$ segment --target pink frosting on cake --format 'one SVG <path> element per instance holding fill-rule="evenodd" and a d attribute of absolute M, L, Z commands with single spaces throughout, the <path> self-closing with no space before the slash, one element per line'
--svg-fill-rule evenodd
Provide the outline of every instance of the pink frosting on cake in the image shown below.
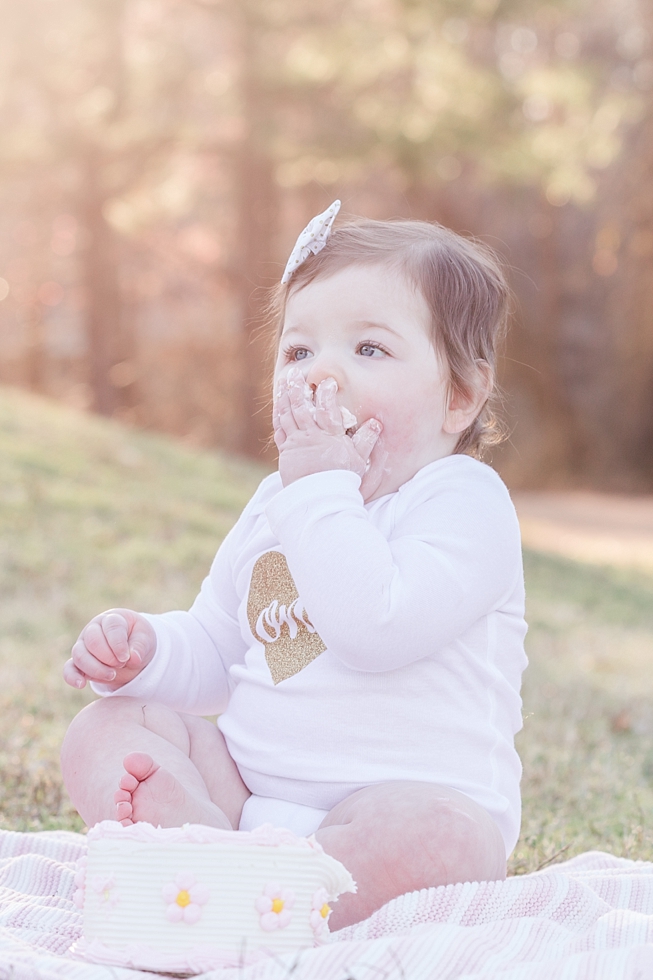
<path fill-rule="evenodd" d="M 202 825 L 186 824 L 179 828 L 162 828 L 143 822 L 125 826 L 115 821 L 103 821 L 90 828 L 86 837 L 90 841 L 103 839 L 130 840 L 142 843 L 192 843 L 203 844 L 222 843 L 232 845 L 254 845 L 270 847 L 290 846 L 314 850 L 323 854 L 323 849 L 314 838 L 299 838 L 290 831 L 283 828 L 276 828 L 269 824 L 265 824 L 251 831 L 223 830 Z"/>

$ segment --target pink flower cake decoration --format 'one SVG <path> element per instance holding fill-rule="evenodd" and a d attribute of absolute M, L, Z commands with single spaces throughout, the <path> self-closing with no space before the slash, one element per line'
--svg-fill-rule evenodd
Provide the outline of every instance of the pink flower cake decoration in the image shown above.
<path fill-rule="evenodd" d="M 270 932 L 287 927 L 292 919 L 291 910 L 294 904 L 295 898 L 294 892 L 275 883 L 270 883 L 265 886 L 263 894 L 256 901 L 255 906 L 260 915 L 260 926 L 265 931 Z"/>
<path fill-rule="evenodd" d="M 323 937 L 331 909 L 328 903 L 328 894 L 325 888 L 319 888 L 315 893 L 313 897 L 310 918 L 310 924 L 317 940 Z"/>
<path fill-rule="evenodd" d="M 91 886 L 95 892 L 100 895 L 100 901 L 102 905 L 106 905 L 112 908 L 118 904 L 119 898 L 115 885 L 115 880 L 113 876 L 109 877 L 105 876 L 94 876 L 91 882 Z"/>
<path fill-rule="evenodd" d="M 209 901 L 210 893 L 206 886 L 198 882 L 194 875 L 188 873 L 180 872 L 172 883 L 165 885 L 162 891 L 162 897 L 167 906 L 166 914 L 169 921 L 174 922 L 184 922 L 192 925 L 200 920 L 203 906 Z"/>

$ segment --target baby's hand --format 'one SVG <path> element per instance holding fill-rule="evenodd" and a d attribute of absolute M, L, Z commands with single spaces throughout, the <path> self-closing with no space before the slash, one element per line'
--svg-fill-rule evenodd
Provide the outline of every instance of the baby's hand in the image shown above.
<path fill-rule="evenodd" d="M 335 469 L 351 470 L 363 477 L 367 469 L 370 456 L 382 430 L 382 424 L 377 419 L 369 419 L 351 436 L 346 433 L 342 412 L 336 400 L 337 384 L 333 378 L 325 379 L 317 388 L 314 406 L 307 394 L 307 386 L 302 373 L 298 369 L 290 371 L 285 385 L 277 393 L 274 415 L 275 442 L 279 450 L 279 470 L 284 486 L 312 473 Z"/>
<path fill-rule="evenodd" d="M 115 690 L 132 680 L 151 660 L 156 650 L 156 635 L 153 628 L 146 618 L 140 614 L 126 609 L 111 609 L 95 617 L 85 626 L 73 647 L 71 659 L 66 662 L 63 672 L 65 681 L 70 685 L 80 689 L 86 686 L 87 681 L 99 682 Z"/>

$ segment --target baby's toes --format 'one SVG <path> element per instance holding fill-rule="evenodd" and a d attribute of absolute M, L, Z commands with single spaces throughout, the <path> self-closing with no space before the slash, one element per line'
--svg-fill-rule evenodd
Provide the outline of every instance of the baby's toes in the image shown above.
<path fill-rule="evenodd" d="M 116 819 L 121 822 L 128 820 L 130 824 L 133 810 L 131 802 L 124 801 L 116 802 Z"/>
<path fill-rule="evenodd" d="M 130 773 L 125 773 L 121 778 L 119 782 L 120 788 L 130 793 L 133 793 L 139 785 L 139 780 Z"/>
<path fill-rule="evenodd" d="M 114 801 L 116 804 L 122 802 L 131 802 L 132 794 L 126 790 L 120 788 L 114 795 Z"/>

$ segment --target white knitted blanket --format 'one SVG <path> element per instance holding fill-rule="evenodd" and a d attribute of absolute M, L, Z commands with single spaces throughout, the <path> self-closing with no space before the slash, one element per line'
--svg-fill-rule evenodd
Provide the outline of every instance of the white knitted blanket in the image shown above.
<path fill-rule="evenodd" d="M 202 975 L 203 980 L 414 980 L 647 980 L 653 977 L 653 864 L 629 861 L 598 852 L 590 852 L 539 873 L 498 882 L 457 885 L 410 893 L 391 902 L 366 921 L 336 934 L 328 946 L 261 961 L 246 968 L 213 971 Z M 72 902 L 74 863 L 86 850 L 84 836 L 60 832 L 29 834 L 0 831 L 0 980 L 155 980 L 152 973 L 92 965 L 71 959 L 66 952 L 80 933 L 80 914 Z"/>

